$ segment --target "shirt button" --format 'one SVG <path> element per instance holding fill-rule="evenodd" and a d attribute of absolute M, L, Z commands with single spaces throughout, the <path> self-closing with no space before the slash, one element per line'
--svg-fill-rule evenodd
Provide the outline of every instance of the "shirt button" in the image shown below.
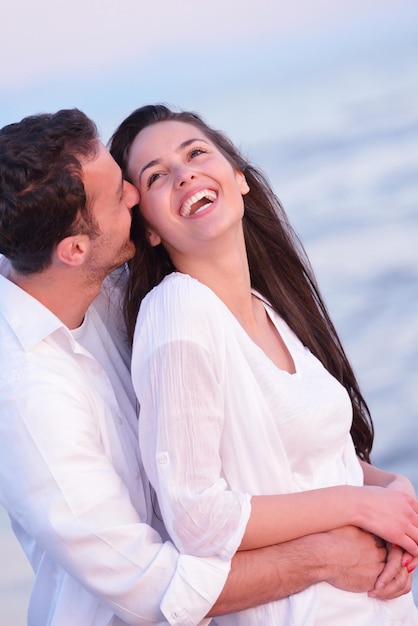
<path fill-rule="evenodd" d="M 121 417 L 119 415 L 117 419 L 117 420 L 120 425 L 122 425 L 123 421 Z"/>
<path fill-rule="evenodd" d="M 158 462 L 161 464 L 166 464 L 168 461 L 168 455 L 166 454 L 161 454 L 158 459 Z"/>

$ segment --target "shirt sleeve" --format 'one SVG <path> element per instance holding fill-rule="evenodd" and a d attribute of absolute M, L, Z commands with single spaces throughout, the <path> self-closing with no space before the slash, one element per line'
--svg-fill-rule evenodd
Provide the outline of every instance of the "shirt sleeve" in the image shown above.
<path fill-rule="evenodd" d="M 11 371 L 6 382 L 0 380 L 0 450 L 2 457 L 0 472 L 0 495 L 2 503 L 21 527 L 38 544 L 37 553 L 44 551 L 86 589 L 128 624 L 162 624 L 167 620 L 170 624 L 190 626 L 200 623 L 218 597 L 228 573 L 229 565 L 215 559 L 211 561 L 181 557 L 171 542 L 162 542 L 158 534 L 142 520 L 132 503 L 125 485 L 104 448 L 97 403 L 97 392 L 88 381 L 84 385 L 71 366 L 54 360 L 54 351 L 42 356 L 51 360 L 50 372 L 36 373 L 36 361 L 30 368 L 33 372 Z M 99 411 L 107 411 L 104 405 Z"/>
<path fill-rule="evenodd" d="M 144 466 L 157 494 L 161 510 L 168 532 L 181 552 L 205 557 L 217 555 L 226 560 L 230 559 L 240 545 L 250 513 L 250 494 L 230 491 L 222 473 L 222 434 L 224 418 L 224 395 L 222 335 L 223 331 L 222 318 L 213 301 L 214 294 L 195 281 L 183 277 L 162 286 L 161 293 L 155 292 L 140 314 L 133 348 L 132 371 L 133 381 L 140 405 L 139 438 Z"/>

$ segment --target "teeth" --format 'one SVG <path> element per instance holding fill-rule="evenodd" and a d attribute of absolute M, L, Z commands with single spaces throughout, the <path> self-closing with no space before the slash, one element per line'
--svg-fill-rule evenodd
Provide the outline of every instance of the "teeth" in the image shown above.
<path fill-rule="evenodd" d="M 197 208 L 194 212 L 195 214 L 207 206 L 211 203 L 216 199 L 216 193 L 211 190 L 206 189 L 201 191 L 197 192 L 186 201 L 183 205 L 180 210 L 180 215 L 184 217 L 189 216 L 192 212 L 193 205 L 205 198 L 209 201 L 205 204 Z"/>

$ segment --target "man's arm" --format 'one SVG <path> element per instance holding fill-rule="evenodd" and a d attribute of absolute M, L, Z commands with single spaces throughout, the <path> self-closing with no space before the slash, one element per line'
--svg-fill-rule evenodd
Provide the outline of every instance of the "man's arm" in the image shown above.
<path fill-rule="evenodd" d="M 387 552 L 384 544 L 368 533 L 353 527 L 346 527 L 338 530 L 310 535 L 288 542 L 256 550 L 239 552 L 234 556 L 230 573 L 222 592 L 209 614 L 211 617 L 248 608 L 283 598 L 298 592 L 317 582 L 325 581 L 341 589 L 356 592 L 372 590 L 377 578 L 384 568 Z"/>

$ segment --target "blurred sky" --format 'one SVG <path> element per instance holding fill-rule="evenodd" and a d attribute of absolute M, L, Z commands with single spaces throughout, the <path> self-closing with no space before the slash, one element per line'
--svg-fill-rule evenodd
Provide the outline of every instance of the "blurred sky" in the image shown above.
<path fill-rule="evenodd" d="M 351 46 L 351 54 L 355 53 L 357 39 L 359 55 L 366 44 L 373 49 L 373 38 L 392 31 L 395 39 L 399 23 L 418 34 L 418 8 L 416 0 L 255 0 L 211 0 L 206 2 L 165 0 L 146 2 L 139 0 L 3 0 L 1 12 L 0 126 L 16 121 L 29 114 L 78 106 L 97 122 L 105 141 L 124 116 L 143 103 L 159 101 L 197 110 L 232 133 L 257 133 L 258 116 L 263 117 L 263 106 L 269 103 L 260 102 L 261 111 L 247 110 L 245 93 L 254 93 L 263 85 L 296 75 L 298 65 L 306 65 L 323 50 L 322 67 L 326 65 L 326 55 L 341 54 L 343 42 Z M 235 103 L 231 106 L 230 94 L 235 94 Z"/>

